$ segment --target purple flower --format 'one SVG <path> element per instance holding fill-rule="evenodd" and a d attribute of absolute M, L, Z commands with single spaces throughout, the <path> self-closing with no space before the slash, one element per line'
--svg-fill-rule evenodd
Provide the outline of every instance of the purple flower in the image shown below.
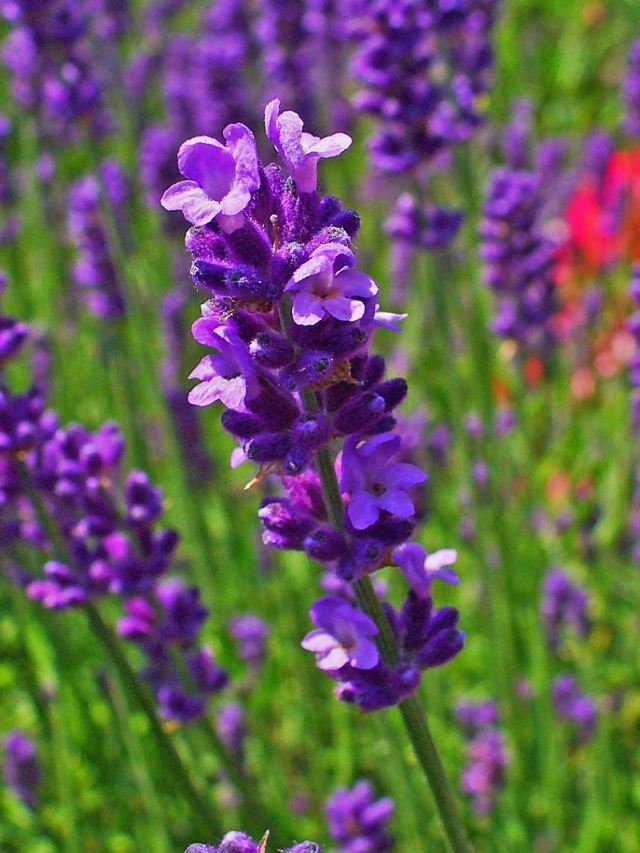
<path fill-rule="evenodd" d="M 41 779 L 41 775 L 34 742 L 23 733 L 19 731 L 13 731 L 6 734 L 4 741 L 5 754 L 3 771 L 5 780 L 7 784 L 21 801 L 30 809 L 34 809 L 37 803 L 37 794 Z"/>
<path fill-rule="evenodd" d="M 244 225 L 244 211 L 250 201 L 251 193 L 259 187 L 258 160 L 255 139 L 250 130 L 243 124 L 227 125 L 223 132 L 227 146 L 208 136 L 193 137 L 181 145 L 178 154 L 179 171 L 189 180 L 177 182 L 164 192 L 161 202 L 165 210 L 181 210 L 186 219 L 194 225 L 202 226 L 216 218 L 225 232 L 230 234 Z"/>
<path fill-rule="evenodd" d="M 477 702 L 463 701 L 457 704 L 455 710 L 456 716 L 464 728 L 467 739 L 465 751 L 467 760 L 462 777 L 462 789 L 469 798 L 474 812 L 478 814 L 487 814 L 493 810 L 497 796 L 505 783 L 505 769 L 509 762 L 509 756 L 505 749 L 502 735 L 498 729 L 498 710 L 496 705 L 491 699 Z"/>
<path fill-rule="evenodd" d="M 269 635 L 269 627 L 263 620 L 252 614 L 243 614 L 230 618 L 229 623 L 229 632 L 237 643 L 239 656 L 253 669 L 258 669 L 264 659 L 266 641 Z"/>
<path fill-rule="evenodd" d="M 304 326 L 317 325 L 327 314 L 341 321 L 353 322 L 361 319 L 365 312 L 365 306 L 362 300 L 377 295 L 378 287 L 374 281 L 364 273 L 350 268 L 355 262 L 355 256 L 348 247 L 338 243 L 327 243 L 320 246 L 312 252 L 310 259 L 297 269 L 284 289 L 293 292 L 292 315 L 295 323 Z"/>
<path fill-rule="evenodd" d="M 577 680 L 573 676 L 562 674 L 555 679 L 552 686 L 552 698 L 557 715 L 562 719 L 572 722 L 575 726 L 578 739 L 582 742 L 588 741 L 595 733 L 597 721 L 597 709 L 593 700 L 581 692 Z"/>
<path fill-rule="evenodd" d="M 356 437 L 349 437 L 345 443 L 342 459 L 341 490 L 350 496 L 347 512 L 350 521 L 356 530 L 364 530 L 377 522 L 383 510 L 401 519 L 408 518 L 414 513 L 414 505 L 406 490 L 425 481 L 426 475 L 416 465 L 390 461 L 400 448 L 401 440 L 397 434 L 386 432 L 373 437 L 363 443 Z"/>
<path fill-rule="evenodd" d="M 378 630 L 371 619 L 339 598 L 331 596 L 315 601 L 310 611 L 311 620 L 319 627 L 306 635 L 301 644 L 304 649 L 315 653 L 318 667 L 324 670 L 337 670 L 348 664 L 357 669 L 371 669 L 378 663 L 379 655 L 376 643 L 369 638 L 377 636 Z"/>
<path fill-rule="evenodd" d="M 412 589 L 420 598 L 427 598 L 430 594 L 432 581 L 436 579 L 452 584 L 459 584 L 459 579 L 455 572 L 448 567 L 454 564 L 457 559 L 457 551 L 453 549 L 444 549 L 428 554 L 420 544 L 409 542 L 401 545 L 392 552 L 392 559 L 399 565 Z"/>
<path fill-rule="evenodd" d="M 207 406 L 218 400 L 231 409 L 242 409 L 247 395 L 252 386 L 254 373 L 246 346 L 239 337 L 231 323 L 223 324 L 212 317 L 202 317 L 195 321 L 192 327 L 193 338 L 200 343 L 218 350 L 220 354 L 204 356 L 188 377 L 199 379 L 200 383 L 191 390 L 188 397 L 190 403 L 199 406 Z"/>
<path fill-rule="evenodd" d="M 393 842 L 387 832 L 387 826 L 394 809 L 393 799 L 387 797 L 375 801 L 372 787 L 366 780 L 360 780 L 351 789 L 338 788 L 327 801 L 325 809 L 328 823 L 329 833 L 338 846 L 336 853 L 384 853 L 392 848 Z"/>
<path fill-rule="evenodd" d="M 184 853 L 265 853 L 268 834 L 258 843 L 244 833 L 237 831 L 231 831 L 224 836 L 217 846 L 200 843 L 191 844 Z M 313 842 L 305 841 L 281 851 L 281 853 L 322 853 L 321 848 Z"/>
<path fill-rule="evenodd" d="M 315 192 L 317 185 L 317 168 L 319 160 L 338 156 L 350 147 L 353 139 L 345 133 L 336 133 L 324 138 L 320 138 L 303 131 L 303 122 L 299 115 L 292 111 L 286 111 L 280 114 L 280 99 L 274 99 L 268 103 L 265 109 L 265 125 L 267 138 L 271 141 L 295 182 L 299 192 L 308 193 Z"/>
<path fill-rule="evenodd" d="M 541 609 L 541 615 L 545 625 L 548 644 L 552 649 L 557 650 L 560 644 L 562 630 L 567 626 L 571 626 L 579 636 L 585 637 L 589 635 L 590 626 L 587 613 L 588 597 L 586 591 L 571 582 L 570 578 L 562 570 L 550 570 L 545 577 L 543 588 L 543 599 Z"/>

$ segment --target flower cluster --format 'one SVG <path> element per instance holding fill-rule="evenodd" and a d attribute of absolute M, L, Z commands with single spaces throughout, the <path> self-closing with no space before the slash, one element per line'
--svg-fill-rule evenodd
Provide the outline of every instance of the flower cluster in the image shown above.
<path fill-rule="evenodd" d="M 0 13 L 9 22 L 11 29 L 2 46 L 2 60 L 11 74 L 13 96 L 20 107 L 37 108 L 45 133 L 61 139 L 78 134 L 84 125 L 93 134 L 104 132 L 111 125 L 103 104 L 102 83 L 93 66 L 93 60 L 88 42 L 88 16 L 82 4 L 74 0 L 17 0 L 2 5 Z"/>
<path fill-rule="evenodd" d="M 350 789 L 342 788 L 336 790 L 327 801 L 325 809 L 330 837 L 339 845 L 335 849 L 335 853 L 383 853 L 393 848 L 393 841 L 386 829 L 394 809 L 393 799 L 387 797 L 375 801 L 372 787 L 367 781 L 361 780 Z"/>
<path fill-rule="evenodd" d="M 570 626 L 580 637 L 587 637 L 591 628 L 587 612 L 588 604 L 588 594 L 585 590 L 572 583 L 567 574 L 560 569 L 549 570 L 545 577 L 543 588 L 543 597 L 541 607 L 541 615 L 546 631 L 547 641 L 552 649 L 557 650 L 560 645 L 562 632 L 565 628 Z"/>
<path fill-rule="evenodd" d="M 118 163 L 114 161 L 106 161 L 102 165 L 102 176 L 88 175 L 71 184 L 68 195 L 68 233 L 72 244 L 76 250 L 77 256 L 72 272 L 73 281 L 84 294 L 87 307 L 98 318 L 115 319 L 124 315 L 126 307 L 122 284 L 119 280 L 110 249 L 108 227 L 104 220 L 103 205 L 110 205 L 113 210 L 122 209 L 122 204 L 126 197 L 126 179 Z"/>
<path fill-rule="evenodd" d="M 552 699 L 558 717 L 573 723 L 578 741 L 583 742 L 590 740 L 595 733 L 597 720 L 597 710 L 594 701 L 588 696 L 582 693 L 575 677 L 564 674 L 558 676 L 554 681 L 552 687 Z"/>
<path fill-rule="evenodd" d="M 640 135 L 640 40 L 636 40 L 631 45 L 628 56 L 627 74 L 623 82 L 622 96 L 625 109 L 624 128 L 630 135 Z"/>
<path fill-rule="evenodd" d="M 149 662 L 144 674 L 153 687 L 162 716 L 185 722 L 202 714 L 207 696 L 223 688 L 227 676 L 215 663 L 210 649 L 197 644 L 197 635 L 207 615 L 195 589 L 186 588 L 180 580 L 165 580 L 178 539 L 176 532 L 160 527 L 163 508 L 161 492 L 142 471 L 122 472 L 124 441 L 116 425 L 107 423 L 93 433 L 76 424 L 61 428 L 54 413 L 45 409 L 44 389 L 35 385 L 22 395 L 14 395 L 0 372 L 0 532 L 4 546 L 3 563 L 12 577 L 25 588 L 28 597 L 49 609 L 62 610 L 97 602 L 104 596 L 115 595 L 123 601 L 126 613 L 119 626 L 120 635 L 141 646 Z M 28 335 L 28 327 L 0 314 L 0 367 L 17 354 Z M 16 545 L 28 546 L 32 563 L 43 564 L 43 575 L 35 576 L 10 560 Z M 22 559 L 28 551 L 23 547 L 15 553 Z"/>
<path fill-rule="evenodd" d="M 353 75 L 364 87 L 355 97 L 356 110 L 379 118 L 381 126 L 369 143 L 372 164 L 386 171 L 403 172 L 423 164 L 429 165 L 454 145 L 470 138 L 483 121 L 482 100 L 492 81 L 493 57 L 491 37 L 499 3 L 495 0 L 473 0 L 463 3 L 421 2 L 417 0 L 379 0 L 364 2 L 355 1 L 351 35 L 359 43 L 352 65 Z"/>
<path fill-rule="evenodd" d="M 467 763 L 462 774 L 462 787 L 465 793 L 470 799 L 473 810 L 478 814 L 488 814 L 493 810 L 497 796 L 505 783 L 505 769 L 509 762 L 502 735 L 498 728 L 498 709 L 492 700 L 477 702 L 464 701 L 457 704 L 455 711 L 458 720 L 464 729 L 467 739 L 466 751 Z"/>
<path fill-rule="evenodd" d="M 35 809 L 37 802 L 38 790 L 41 779 L 41 773 L 34 742 L 22 732 L 17 730 L 6 733 L 4 740 L 4 756 L 3 773 L 5 782 L 28 808 Z"/>
<path fill-rule="evenodd" d="M 268 834 L 267 832 L 260 842 L 256 842 L 244 833 L 237 831 L 231 831 L 224 836 L 217 846 L 200 843 L 191 844 L 184 853 L 266 853 Z M 314 842 L 304 841 L 282 850 L 278 853 L 322 853 L 321 847 Z"/>
<path fill-rule="evenodd" d="M 541 217 L 545 201 L 539 172 L 502 167 L 493 171 L 484 205 L 483 218 L 480 225 L 481 255 L 484 264 L 486 284 L 496 293 L 497 309 L 492 325 L 494 333 L 518 342 L 525 352 L 545 356 L 552 348 L 555 338 L 552 320 L 557 309 L 554 271 L 556 243 L 546 235 Z"/>
<path fill-rule="evenodd" d="M 357 267 L 352 241 L 360 221 L 335 198 L 316 193 L 318 161 L 344 152 L 352 140 L 341 132 L 322 139 L 304 131 L 301 118 L 291 111 L 280 112 L 279 100 L 268 103 L 265 113 L 266 132 L 285 168 L 260 165 L 252 132 L 241 123 L 226 126 L 223 143 L 206 136 L 185 141 L 178 154 L 179 169 L 186 179 L 168 188 L 161 201 L 167 210 L 180 210 L 191 224 L 185 243 L 193 257 L 191 272 L 194 282 L 210 296 L 192 330 L 194 339 L 211 350 L 190 374 L 198 383 L 188 395 L 194 405 L 205 406 L 219 400 L 225 407 L 221 425 L 241 443 L 231 459 L 235 466 L 248 459 L 260 466 L 254 483 L 270 475 L 281 476 L 287 495 L 264 498 L 259 511 L 266 545 L 303 551 L 350 583 L 385 565 L 410 563 L 415 594 L 396 618 L 395 632 L 407 642 L 403 659 L 394 670 L 368 657 L 369 672 L 345 661 L 340 671 L 342 698 L 375 707 L 393 703 L 416 688 L 418 669 L 444 662 L 460 650 L 463 636 L 455 629 L 457 614 L 448 608 L 432 613 L 429 594 L 431 577 L 426 554 L 418 545 L 418 556 L 399 547 L 412 535 L 414 508 L 410 490 L 427 478 L 417 466 L 401 461 L 402 445 L 392 413 L 408 392 L 405 379 L 385 379 L 385 359 L 369 353 L 369 344 L 376 327 L 397 328 L 397 316 L 378 311 L 378 285 Z M 323 493 L 320 477 L 328 475 L 334 485 L 333 507 Z M 343 448 L 334 466 L 332 449 L 337 439 Z M 363 622 L 355 622 L 352 630 L 363 631 Z"/>

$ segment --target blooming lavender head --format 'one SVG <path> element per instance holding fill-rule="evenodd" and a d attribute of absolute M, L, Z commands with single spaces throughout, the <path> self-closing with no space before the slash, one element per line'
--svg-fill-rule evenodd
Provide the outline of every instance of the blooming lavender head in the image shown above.
<path fill-rule="evenodd" d="M 266 650 L 266 642 L 269 636 L 269 627 L 263 620 L 252 614 L 243 614 L 232 617 L 229 621 L 229 631 L 237 645 L 239 657 L 246 662 L 251 669 L 258 670 L 264 661 Z"/>
<path fill-rule="evenodd" d="M 265 128 L 285 168 L 258 163 L 255 139 L 247 127 L 235 124 L 224 129 L 225 145 L 212 138 L 188 140 L 180 149 L 181 169 L 188 178 L 165 193 L 164 206 L 181 209 L 192 226 L 185 241 L 193 259 L 191 274 L 196 285 L 209 296 L 191 330 L 196 340 L 210 350 L 190 374 L 197 382 L 188 399 L 202 407 L 220 400 L 225 408 L 221 423 L 240 443 L 231 460 L 235 466 L 249 460 L 259 466 L 252 483 L 277 475 L 284 489 L 263 499 L 259 512 L 265 543 L 273 547 L 302 550 L 344 581 L 354 581 L 392 562 L 392 550 L 408 540 L 414 527 L 415 508 L 410 491 L 427 477 L 417 466 L 404 461 L 393 413 L 408 391 L 404 378 L 385 379 L 385 360 L 368 350 L 376 327 L 396 329 L 398 316 L 379 311 L 377 284 L 358 266 L 352 242 L 360 224 L 356 212 L 344 209 L 337 199 L 317 194 L 318 168 L 322 159 L 339 155 L 351 142 L 343 133 L 320 138 L 303 130 L 302 119 L 273 100 L 265 109 Z M 463 637 L 456 627 L 457 613 L 449 607 L 435 612 L 424 587 L 419 604 L 410 596 L 394 627 L 403 646 L 402 659 L 390 667 L 378 659 L 374 625 L 341 598 L 322 599 L 311 610 L 317 629 L 305 639 L 305 646 L 316 653 L 319 666 L 339 682 L 338 696 L 370 709 L 394 703 L 416 689 L 420 670 L 446 662 L 460 650 Z M 316 454 L 323 453 L 340 493 L 330 514 L 322 491 Z M 222 206 L 231 197 L 233 209 Z"/>
<path fill-rule="evenodd" d="M 4 740 L 4 761 L 3 770 L 5 782 L 28 808 L 35 809 L 37 802 L 37 795 L 41 779 L 41 775 L 34 742 L 21 731 L 13 731 L 6 734 Z"/>
<path fill-rule="evenodd" d="M 73 270 L 73 280 L 80 289 L 89 310 L 97 317 L 112 320 L 123 316 L 126 308 L 122 285 L 118 277 L 110 249 L 107 226 L 104 220 L 101 205 L 102 184 L 96 176 L 89 175 L 71 184 L 68 197 L 68 233 L 77 254 Z M 114 172 L 113 163 L 108 160 L 103 166 L 108 188 L 114 200 L 120 199 L 121 192 L 126 191 L 121 184 L 119 172 Z M 105 204 L 112 202 L 105 194 Z"/>
<path fill-rule="evenodd" d="M 498 5 L 494 0 L 479 0 L 462 4 L 425 4 L 416 0 L 377 0 L 355 3 L 350 32 L 357 44 L 351 72 L 362 86 L 354 101 L 357 110 L 377 117 L 381 124 L 369 144 L 370 159 L 375 166 L 390 172 L 403 172 L 425 164 L 433 166 L 435 160 L 452 146 L 471 137 L 483 120 L 481 102 L 491 83 L 493 62 L 491 36 Z"/>
<path fill-rule="evenodd" d="M 267 832 L 260 842 L 256 842 L 244 833 L 237 831 L 231 831 L 226 834 L 216 846 L 200 843 L 195 843 L 188 846 L 184 853 L 266 853 L 268 838 Z M 305 841 L 283 850 L 279 853 L 322 853 L 321 847 L 313 842 Z"/>
<path fill-rule="evenodd" d="M 556 297 L 553 270 L 556 246 L 546 235 L 542 227 L 541 216 L 543 202 L 539 177 L 533 172 L 499 168 L 492 173 L 480 229 L 481 245 L 480 249 L 485 271 L 485 281 L 496 295 L 497 309 L 492 326 L 495 333 L 518 342 L 526 353 L 533 352 L 546 356 L 555 341 L 551 320 L 556 311 Z"/>
<path fill-rule="evenodd" d="M 625 112 L 624 122 L 623 126 L 627 133 L 634 135 L 640 135 L 640 39 L 632 43 L 628 54 L 626 75 L 623 83 L 622 96 Z"/>
<path fill-rule="evenodd" d="M 367 781 L 361 780 L 350 789 L 338 788 L 327 801 L 325 808 L 330 837 L 337 843 L 336 853 L 383 853 L 393 848 L 393 841 L 387 830 L 387 825 L 393 813 L 394 803 L 390 798 L 375 800 L 372 786 Z"/>
<path fill-rule="evenodd" d="M 552 649 L 557 650 L 560 644 L 563 630 L 570 626 L 580 637 L 586 637 L 591 629 L 587 613 L 588 597 L 586 591 L 572 583 L 570 579 L 564 571 L 555 569 L 548 572 L 544 580 L 541 614 L 546 630 L 547 640 Z"/>
<path fill-rule="evenodd" d="M 597 708 L 592 698 L 581 692 L 576 678 L 566 674 L 558 676 L 554 681 L 552 687 L 552 696 L 554 707 L 559 718 L 568 721 L 573 724 L 576 735 L 579 741 L 584 742 L 589 740 L 595 734 L 597 721 Z"/>
<path fill-rule="evenodd" d="M 497 796 L 505 783 L 505 769 L 510 761 L 504 745 L 503 737 L 498 727 L 499 718 L 496 704 L 491 699 L 478 702 L 466 701 L 459 702 L 455 708 L 456 717 L 463 727 L 467 740 L 465 751 L 467 761 L 462 776 L 462 790 L 469 797 L 473 811 L 479 814 L 487 814 L 493 810 Z"/>

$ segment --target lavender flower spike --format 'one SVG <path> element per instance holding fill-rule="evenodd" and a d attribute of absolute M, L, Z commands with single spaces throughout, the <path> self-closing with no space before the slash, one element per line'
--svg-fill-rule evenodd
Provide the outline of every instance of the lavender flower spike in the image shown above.
<path fill-rule="evenodd" d="M 227 146 L 210 137 L 200 136 L 189 139 L 181 145 L 178 154 L 178 165 L 181 173 L 188 179 L 172 185 L 162 196 L 161 203 L 166 210 L 181 210 L 188 222 L 201 227 L 216 218 L 225 233 L 231 233 L 244 225 L 243 212 L 250 200 L 250 193 L 259 188 L 258 160 L 255 139 L 252 133 L 244 124 L 229 124 L 223 131 Z"/>
<path fill-rule="evenodd" d="M 244 833 L 237 831 L 232 831 L 225 834 L 218 846 L 199 843 L 190 844 L 184 853 L 266 853 L 268 834 L 267 832 L 260 842 L 256 842 Z M 321 847 L 313 842 L 305 841 L 279 852 L 282 853 L 322 853 Z"/>
<path fill-rule="evenodd" d="M 376 636 L 378 631 L 374 623 L 360 611 L 352 607 L 340 598 L 329 596 L 315 602 L 310 611 L 311 620 L 319 627 L 306 635 L 301 644 L 304 649 L 315 653 L 318 667 L 324 670 L 337 670 L 348 664 L 357 669 L 369 670 L 376 666 L 379 660 L 379 654 L 375 642 L 370 638 Z"/>
<path fill-rule="evenodd" d="M 37 792 L 40 782 L 40 770 L 33 741 L 20 731 L 11 731 L 5 736 L 4 743 L 5 752 L 4 769 L 4 778 L 6 782 L 20 800 L 29 808 L 35 808 L 37 801 Z"/>
<path fill-rule="evenodd" d="M 365 273 L 350 269 L 355 261 L 354 253 L 344 245 L 337 243 L 327 243 L 320 246 L 311 253 L 310 259 L 295 271 L 284 291 L 293 291 L 292 315 L 294 322 L 299 325 L 317 325 L 327 314 L 338 320 L 351 322 L 359 320 L 363 317 L 365 310 L 365 303 L 356 297 L 366 298 L 377 295 L 378 285 Z"/>
<path fill-rule="evenodd" d="M 325 807 L 330 836 L 339 844 L 336 853 L 382 853 L 393 848 L 393 842 L 387 832 L 387 824 L 394 810 L 394 802 L 389 796 L 375 801 L 372 787 L 366 780 L 360 780 L 351 789 L 341 788 L 337 789 L 328 800 Z"/>
<path fill-rule="evenodd" d="M 320 138 L 303 131 L 303 123 L 298 114 L 292 111 L 280 112 L 280 99 L 274 99 L 265 107 L 265 124 L 266 134 L 285 164 L 299 191 L 305 193 L 315 192 L 317 185 L 317 166 L 319 160 L 338 156 L 348 149 L 352 142 L 351 137 L 343 133 L 336 133 L 324 138 Z"/>

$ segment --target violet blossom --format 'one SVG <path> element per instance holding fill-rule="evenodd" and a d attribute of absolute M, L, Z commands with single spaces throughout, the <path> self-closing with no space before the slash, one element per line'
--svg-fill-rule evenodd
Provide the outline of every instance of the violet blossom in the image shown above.
<path fill-rule="evenodd" d="M 360 226 L 357 212 L 343 208 L 338 199 L 316 193 L 316 170 L 321 154 L 337 155 L 347 147 L 348 139 L 339 133 L 321 141 L 304 134 L 299 116 L 280 111 L 277 99 L 266 106 L 266 131 L 282 157 L 284 169 L 274 163 L 258 169 L 258 185 L 250 191 L 239 227 L 228 229 L 214 216 L 188 230 L 185 243 L 193 258 L 191 276 L 208 297 L 192 330 L 197 341 L 217 352 L 204 358 L 191 376 L 200 380 L 189 399 L 202 407 L 219 400 L 223 403 L 222 425 L 238 442 L 231 465 L 254 462 L 258 467 L 248 486 L 278 477 L 283 490 L 266 494 L 258 511 L 266 546 L 304 551 L 340 582 L 353 582 L 391 563 L 391 551 L 409 540 L 415 525 L 415 509 L 410 490 L 427 478 L 417 466 L 403 461 L 402 438 L 395 431 L 394 411 L 408 393 L 403 378 L 385 378 L 386 360 L 368 350 L 376 328 L 398 329 L 399 316 L 379 310 L 377 287 L 365 273 L 356 273 L 353 240 Z M 375 626 L 346 600 L 334 596 L 320 601 L 310 610 L 317 629 L 304 639 L 305 646 L 316 653 L 319 666 L 336 681 L 338 698 L 370 710 L 396 703 L 416 690 L 422 670 L 443 664 L 459 653 L 464 641 L 454 608 L 435 609 L 425 587 L 420 598 L 411 591 L 400 610 L 387 609 L 399 650 L 399 660 L 391 665 L 379 659 L 373 640 Z M 340 483 L 340 524 L 329 514 L 319 476 L 317 456 L 321 452 Z M 434 578 L 452 556 L 432 556 Z"/>
<path fill-rule="evenodd" d="M 326 803 L 325 809 L 330 836 L 337 845 L 334 853 L 383 853 L 393 848 L 393 840 L 389 834 L 387 826 L 394 810 L 394 801 L 389 797 L 375 800 L 373 789 L 370 783 L 361 779 L 351 789 L 343 788 L 336 789 Z"/>
<path fill-rule="evenodd" d="M 216 217 L 227 234 L 242 227 L 244 220 L 243 212 L 249 202 L 251 192 L 259 187 L 258 162 L 254 136 L 246 126 L 241 124 L 231 124 L 223 130 L 226 146 L 209 136 L 200 136 L 187 140 L 180 148 L 178 155 L 179 170 L 188 179 L 174 184 L 164 194 L 160 202 L 166 210 L 181 210 L 188 221 L 195 225 L 203 226 Z"/>

